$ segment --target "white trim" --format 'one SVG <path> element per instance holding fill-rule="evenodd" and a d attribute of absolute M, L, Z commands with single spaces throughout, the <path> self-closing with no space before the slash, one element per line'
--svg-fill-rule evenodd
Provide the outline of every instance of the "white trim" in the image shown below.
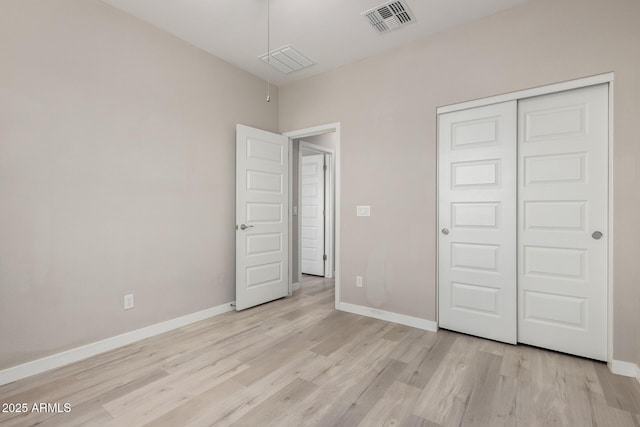
<path fill-rule="evenodd" d="M 300 289 L 300 282 L 296 282 L 292 284 L 292 290 L 295 291 L 299 289 Z"/>
<path fill-rule="evenodd" d="M 609 364 L 609 368 L 612 373 L 615 374 L 628 377 L 635 378 L 640 382 L 640 367 L 634 363 L 616 360 L 612 360 Z"/>
<path fill-rule="evenodd" d="M 129 344 L 215 316 L 232 311 L 234 302 L 230 302 L 214 307 L 162 322 L 89 344 L 19 365 L 0 371 L 0 386 L 34 375 L 70 364 Z"/>
<path fill-rule="evenodd" d="M 327 261 L 325 271 L 325 278 L 333 278 L 334 273 L 335 247 L 334 237 L 335 235 L 335 193 L 334 185 L 335 181 L 334 176 L 335 171 L 334 162 L 335 154 L 325 154 L 325 163 L 327 166 L 327 170 L 325 176 L 325 208 L 330 214 L 326 216 L 325 221 L 325 235 L 325 244 L 327 257 Z"/>
<path fill-rule="evenodd" d="M 440 158 L 439 153 L 440 143 L 439 139 L 440 119 L 439 115 L 436 113 L 436 122 L 434 140 L 436 141 L 435 152 L 436 163 L 434 172 L 435 174 L 435 187 L 436 191 L 435 196 L 435 202 L 433 208 L 435 211 L 435 215 L 434 233 L 436 249 L 434 276 L 435 292 L 435 309 L 436 327 L 439 328 L 439 317 L 440 313 L 439 304 L 439 277 L 440 248 L 439 241 L 440 231 L 439 227 L 440 221 L 439 209 L 440 191 L 440 183 L 439 179 L 440 169 Z"/>
<path fill-rule="evenodd" d="M 293 239 L 293 198 L 291 188 L 292 190 L 293 178 L 293 148 L 291 143 L 289 140 L 288 144 L 288 207 L 289 211 L 288 228 L 288 250 L 291 252 Z M 288 266 L 288 294 L 291 295 L 294 289 L 293 286 L 293 277 L 292 260 L 289 255 Z M 299 276 L 297 281 L 300 281 Z"/>
<path fill-rule="evenodd" d="M 613 100 L 614 92 L 613 74 L 612 79 L 608 86 L 609 99 L 608 110 L 608 190 L 608 216 L 607 220 L 608 224 L 607 249 L 608 254 L 607 269 L 607 346 L 608 363 L 613 360 L 613 329 L 614 319 L 613 315 L 614 311 L 613 297 L 614 279 L 614 194 L 614 127 L 613 110 L 614 104 Z"/>
<path fill-rule="evenodd" d="M 283 135 L 288 137 L 291 139 L 298 139 L 306 137 L 314 136 L 326 133 L 334 132 L 339 132 L 340 128 L 340 122 L 334 122 L 336 123 L 331 123 L 292 131 L 284 132 Z"/>
<path fill-rule="evenodd" d="M 503 102 L 516 100 L 579 88 L 589 86 L 605 83 L 611 83 L 614 79 L 614 72 L 602 74 L 553 84 L 536 87 L 519 91 L 469 101 L 438 107 L 436 113 L 440 114 L 499 103 Z"/>
<path fill-rule="evenodd" d="M 338 310 L 378 319 L 390 322 L 395 323 L 433 332 L 437 332 L 437 322 L 396 313 L 390 312 L 368 307 L 341 302 L 339 305 Z"/>
<path fill-rule="evenodd" d="M 300 144 L 298 144 L 298 148 L 297 165 L 298 169 L 297 192 L 297 206 L 298 210 L 297 231 L 297 274 L 297 278 L 298 282 L 302 283 L 302 255 L 301 232 L 302 226 L 301 221 L 302 213 L 302 209 L 301 201 L 302 197 L 301 186 L 301 174 L 302 154 L 300 148 Z"/>
<path fill-rule="evenodd" d="M 290 140 L 312 136 L 324 133 L 332 132 L 336 132 L 336 140 L 334 160 L 335 164 L 335 223 L 334 265 L 335 303 L 335 308 L 338 309 L 340 302 L 340 219 L 341 215 L 340 211 L 341 189 L 341 158 L 340 154 L 341 138 L 341 124 L 338 122 L 282 133 L 289 138 Z"/>

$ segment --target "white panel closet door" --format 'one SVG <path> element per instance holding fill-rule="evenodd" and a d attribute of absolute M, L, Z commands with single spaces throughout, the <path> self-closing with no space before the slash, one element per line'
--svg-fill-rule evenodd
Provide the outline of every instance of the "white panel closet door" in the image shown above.
<path fill-rule="evenodd" d="M 325 193 L 324 154 L 302 156 L 300 171 L 301 177 L 301 243 L 302 249 L 301 272 L 305 274 L 324 276 L 324 267 L 325 219 L 324 215 L 325 207 Z"/>
<path fill-rule="evenodd" d="M 517 107 L 516 100 L 488 106 L 439 115 L 439 325 L 445 328 L 509 343 L 516 343 L 516 162 L 516 133 Z"/>
<path fill-rule="evenodd" d="M 608 85 L 601 85 L 527 99 L 519 101 L 519 128 L 518 132 L 519 168 L 518 269 L 519 307 L 518 340 L 524 343 L 601 360 L 607 359 L 606 316 L 607 299 L 608 161 Z"/>

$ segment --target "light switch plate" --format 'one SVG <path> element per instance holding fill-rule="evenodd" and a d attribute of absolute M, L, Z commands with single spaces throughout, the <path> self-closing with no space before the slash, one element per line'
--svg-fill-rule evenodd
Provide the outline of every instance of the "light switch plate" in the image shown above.
<path fill-rule="evenodd" d="M 367 216 L 371 216 L 371 207 L 367 205 L 362 205 L 364 206 L 357 206 L 357 216 L 362 217 Z"/>

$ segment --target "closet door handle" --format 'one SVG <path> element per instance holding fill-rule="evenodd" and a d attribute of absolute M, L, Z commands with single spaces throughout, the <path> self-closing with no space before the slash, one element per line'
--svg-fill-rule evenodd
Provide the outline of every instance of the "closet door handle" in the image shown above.
<path fill-rule="evenodd" d="M 449 229 L 445 228 L 444 228 L 441 230 L 442 234 L 447 235 L 449 234 Z"/>
<path fill-rule="evenodd" d="M 592 238 L 596 240 L 598 240 L 602 238 L 603 237 L 603 233 L 599 231 L 596 231 L 592 233 Z"/>

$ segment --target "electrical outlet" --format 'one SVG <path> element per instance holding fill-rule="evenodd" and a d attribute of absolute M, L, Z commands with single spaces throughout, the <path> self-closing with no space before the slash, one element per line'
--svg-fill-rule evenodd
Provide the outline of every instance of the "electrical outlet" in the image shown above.
<path fill-rule="evenodd" d="M 363 277 L 361 276 L 356 276 L 356 287 L 363 287 Z"/>
<path fill-rule="evenodd" d="M 124 310 L 126 310 L 134 308 L 134 294 L 126 294 L 124 297 Z"/>

